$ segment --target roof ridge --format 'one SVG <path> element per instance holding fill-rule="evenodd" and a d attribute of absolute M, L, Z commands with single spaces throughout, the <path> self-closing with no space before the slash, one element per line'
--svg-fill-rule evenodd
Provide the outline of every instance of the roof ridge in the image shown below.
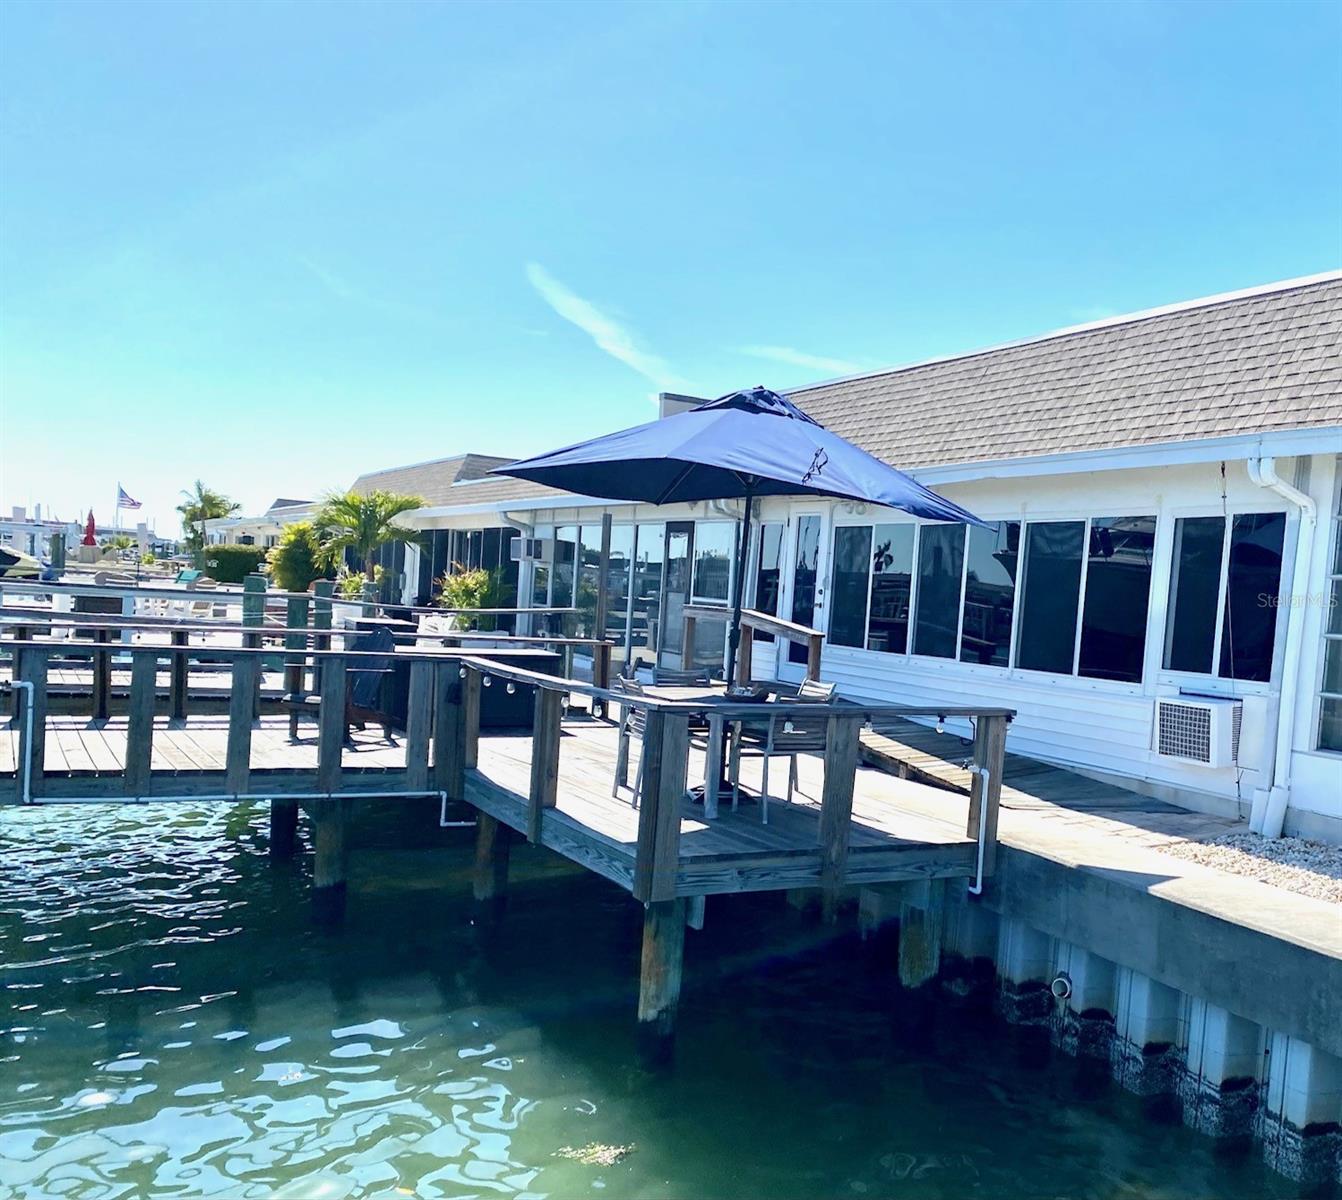
<path fill-rule="evenodd" d="M 1137 323 L 1173 314 L 1302 289 L 1327 283 L 1342 281 L 1342 268 L 1310 275 L 1169 304 L 1054 330 L 1011 341 L 849 375 L 834 377 L 783 390 L 783 395 L 791 396 L 841 384 L 899 374 L 931 366 L 965 360 L 1113 327 Z"/>

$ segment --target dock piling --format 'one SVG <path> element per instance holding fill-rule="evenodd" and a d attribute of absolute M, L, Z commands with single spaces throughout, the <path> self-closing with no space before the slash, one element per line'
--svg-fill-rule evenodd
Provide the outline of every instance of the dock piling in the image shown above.
<path fill-rule="evenodd" d="M 495 818 L 482 812 L 478 814 L 473 884 L 473 896 L 478 905 L 496 913 L 501 910 L 506 897 L 512 831 Z"/>
<path fill-rule="evenodd" d="M 313 919 L 320 924 L 338 923 L 344 915 L 347 886 L 347 848 L 346 831 L 349 800 L 337 796 L 314 802 L 312 810 L 314 853 L 313 892 Z"/>
<path fill-rule="evenodd" d="M 645 1065 L 656 1066 L 669 1061 L 673 1050 L 676 1012 L 682 983 L 684 942 L 686 921 L 686 901 L 682 898 L 649 902 L 645 907 L 640 968 L 640 988 L 638 1008 L 638 1032 L 639 1054 Z"/>

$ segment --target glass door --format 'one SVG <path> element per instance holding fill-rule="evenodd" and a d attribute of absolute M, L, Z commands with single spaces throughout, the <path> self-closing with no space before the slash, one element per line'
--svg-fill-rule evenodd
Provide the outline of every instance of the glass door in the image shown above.
<path fill-rule="evenodd" d="M 824 513 L 816 510 L 795 509 L 790 518 L 791 565 L 783 608 L 786 618 L 799 625 L 824 629 L 825 587 L 827 579 L 827 553 L 826 522 Z M 799 679 L 803 676 L 807 659 L 807 646 L 793 641 L 780 641 L 788 649 L 780 655 L 779 668 L 780 679 Z"/>
<path fill-rule="evenodd" d="M 661 612 L 661 638 L 658 649 L 657 663 L 669 669 L 682 669 L 684 630 L 683 609 L 690 599 L 694 525 L 693 521 L 674 521 L 666 524 L 666 535 Z"/>

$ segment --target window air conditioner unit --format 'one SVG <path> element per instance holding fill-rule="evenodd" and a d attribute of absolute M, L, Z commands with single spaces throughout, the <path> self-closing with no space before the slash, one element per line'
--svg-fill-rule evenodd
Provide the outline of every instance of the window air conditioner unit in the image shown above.
<path fill-rule="evenodd" d="M 1231 767 L 1237 764 L 1244 703 L 1238 699 L 1181 695 L 1174 697 L 1156 699 L 1155 730 L 1155 750 L 1158 756 L 1215 768 Z"/>
<path fill-rule="evenodd" d="M 545 561 L 546 555 L 546 539 L 525 537 L 519 535 L 511 540 L 510 547 L 510 556 L 512 561 L 521 562 L 534 562 Z"/>

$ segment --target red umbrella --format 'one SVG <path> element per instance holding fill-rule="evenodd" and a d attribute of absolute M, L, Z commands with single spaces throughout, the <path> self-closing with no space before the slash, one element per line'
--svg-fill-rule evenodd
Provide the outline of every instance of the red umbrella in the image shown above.
<path fill-rule="evenodd" d="M 85 532 L 81 543 L 86 546 L 96 546 L 96 529 L 93 512 L 90 510 L 86 524 Z"/>

